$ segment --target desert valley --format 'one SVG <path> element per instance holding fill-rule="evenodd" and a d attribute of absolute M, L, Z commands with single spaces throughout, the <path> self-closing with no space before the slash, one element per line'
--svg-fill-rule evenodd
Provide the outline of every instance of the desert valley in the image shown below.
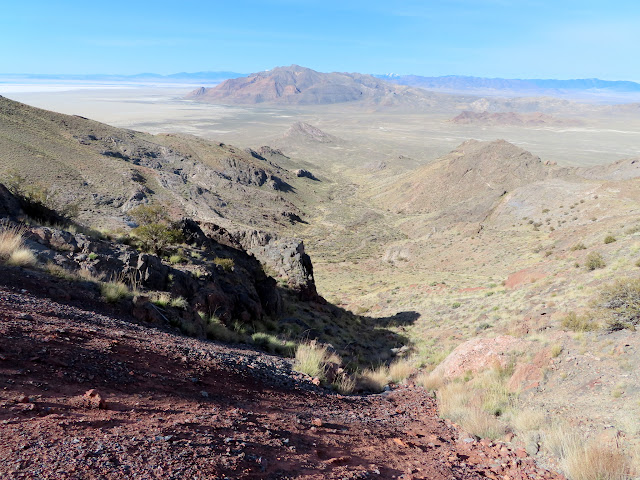
<path fill-rule="evenodd" d="M 62 82 L 54 89 L 25 81 L 0 83 L 0 258 L 0 383 L 0 472 L 4 478 L 501 478 L 626 479 L 640 475 L 640 340 L 636 330 L 640 316 L 640 96 L 617 85 L 558 86 L 435 79 L 320 72 L 294 65 L 200 86 L 197 79 L 83 85 Z"/>

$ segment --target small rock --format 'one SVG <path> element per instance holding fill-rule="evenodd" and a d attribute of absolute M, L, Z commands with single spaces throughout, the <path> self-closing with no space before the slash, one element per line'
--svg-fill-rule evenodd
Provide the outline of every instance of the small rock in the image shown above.
<path fill-rule="evenodd" d="M 313 426 L 321 427 L 323 424 L 322 420 L 319 418 L 314 418 L 311 422 Z"/>
<path fill-rule="evenodd" d="M 90 389 L 82 396 L 83 403 L 86 407 L 94 409 L 107 409 L 107 403 L 99 392 L 95 389 Z"/>
<path fill-rule="evenodd" d="M 518 448 L 515 452 L 516 456 L 520 458 L 524 458 L 527 457 L 527 453 L 525 449 L 521 448 Z"/>
<path fill-rule="evenodd" d="M 203 398 L 209 398 L 209 393 L 206 391 L 201 391 L 200 394 Z"/>
<path fill-rule="evenodd" d="M 317 386 L 320 386 L 321 381 L 320 380 L 318 377 L 314 377 L 312 380 L 312 383 Z"/>
<path fill-rule="evenodd" d="M 16 318 L 22 320 L 32 320 L 34 319 L 32 315 L 25 313 L 19 313 Z"/>
<path fill-rule="evenodd" d="M 16 398 L 16 402 L 21 403 L 29 403 L 29 397 L 23 393 Z"/>

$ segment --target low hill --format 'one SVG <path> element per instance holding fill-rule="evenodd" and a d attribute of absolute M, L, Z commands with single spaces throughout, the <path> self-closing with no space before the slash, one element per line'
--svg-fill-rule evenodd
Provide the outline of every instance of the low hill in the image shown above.
<path fill-rule="evenodd" d="M 490 211 L 500 197 L 517 187 L 557 175 L 560 171 L 556 167 L 547 165 L 538 157 L 514 145 L 503 140 L 483 142 L 470 139 L 448 154 L 434 162 L 402 176 L 386 187 L 383 193 L 373 196 L 377 201 L 396 211 L 430 213 L 439 218 L 446 217 L 447 221 L 481 221 Z"/>
<path fill-rule="evenodd" d="M 576 120 L 564 119 L 538 112 L 526 114 L 511 112 L 489 112 L 485 111 L 481 112 L 464 111 L 450 121 L 455 124 L 474 125 L 501 126 L 522 126 L 526 127 L 547 126 L 559 126 L 574 125 L 581 124 Z"/>

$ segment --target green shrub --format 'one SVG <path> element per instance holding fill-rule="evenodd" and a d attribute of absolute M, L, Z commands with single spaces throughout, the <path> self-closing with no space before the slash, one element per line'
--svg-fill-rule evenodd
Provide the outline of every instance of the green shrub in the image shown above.
<path fill-rule="evenodd" d="M 571 251 L 584 250 L 587 248 L 582 242 L 579 242 L 571 247 L 570 249 Z"/>
<path fill-rule="evenodd" d="M 183 309 L 183 310 L 187 308 L 188 304 L 188 303 L 185 298 L 180 296 L 181 297 L 176 297 L 171 299 L 169 303 L 169 306 L 176 308 Z"/>
<path fill-rule="evenodd" d="M 110 282 L 104 282 L 100 284 L 101 293 L 105 300 L 110 303 L 115 303 L 126 297 L 130 295 L 130 291 L 126 284 L 122 282 L 116 281 Z"/>
<path fill-rule="evenodd" d="M 588 271 L 592 271 L 597 269 L 604 268 L 606 264 L 603 258 L 600 253 L 596 252 L 591 252 L 586 258 L 585 267 Z"/>
<path fill-rule="evenodd" d="M 169 246 L 178 243 L 182 240 L 182 233 L 170 221 L 166 212 L 166 208 L 160 205 L 141 205 L 127 212 L 139 225 L 133 229 L 133 233 L 139 240 L 143 249 L 159 254 Z"/>
<path fill-rule="evenodd" d="M 616 241 L 616 238 L 612 235 L 607 235 L 604 240 L 604 244 L 608 244 L 612 243 Z"/>
<path fill-rule="evenodd" d="M 213 263 L 221 267 L 222 267 L 225 272 L 232 272 L 235 265 L 234 259 L 230 258 L 225 258 L 217 257 L 213 259 Z"/>
<path fill-rule="evenodd" d="M 451 307 L 455 309 L 460 307 L 461 305 L 461 303 L 459 302 L 455 302 L 451 305 L 453 306 Z"/>
<path fill-rule="evenodd" d="M 296 344 L 291 341 L 284 341 L 276 337 L 276 336 L 261 332 L 257 332 L 251 336 L 253 343 L 258 346 L 271 353 L 287 356 L 292 356 L 296 349 Z"/>
<path fill-rule="evenodd" d="M 214 315 L 207 319 L 205 318 L 207 324 L 205 328 L 207 338 L 214 340 L 230 343 L 239 343 L 246 339 L 243 335 L 229 329 L 228 329 L 220 319 Z"/>

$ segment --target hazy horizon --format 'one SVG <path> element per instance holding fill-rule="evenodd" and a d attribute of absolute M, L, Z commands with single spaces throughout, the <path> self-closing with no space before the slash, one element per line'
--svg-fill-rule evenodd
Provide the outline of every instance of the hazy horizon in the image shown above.
<path fill-rule="evenodd" d="M 186 1 L 178 9 L 173 2 L 128 2 L 114 0 L 106 10 L 102 5 L 71 0 L 57 4 L 36 0 L 27 4 L 12 3 L 5 6 L 0 24 L 0 34 L 3 71 L 22 74 L 96 74 L 133 75 L 142 72 L 172 73 L 209 71 L 252 72 L 267 70 L 279 65 L 299 64 L 320 71 L 411 74 L 425 76 L 459 75 L 511 79 L 597 79 L 640 81 L 640 65 L 633 61 L 640 38 L 640 4 L 628 1 L 611 2 L 606 5 L 574 0 L 559 3 L 546 0 L 466 0 L 421 2 L 413 0 L 397 4 L 357 1 L 294 2 L 290 0 L 219 2 Z"/>

